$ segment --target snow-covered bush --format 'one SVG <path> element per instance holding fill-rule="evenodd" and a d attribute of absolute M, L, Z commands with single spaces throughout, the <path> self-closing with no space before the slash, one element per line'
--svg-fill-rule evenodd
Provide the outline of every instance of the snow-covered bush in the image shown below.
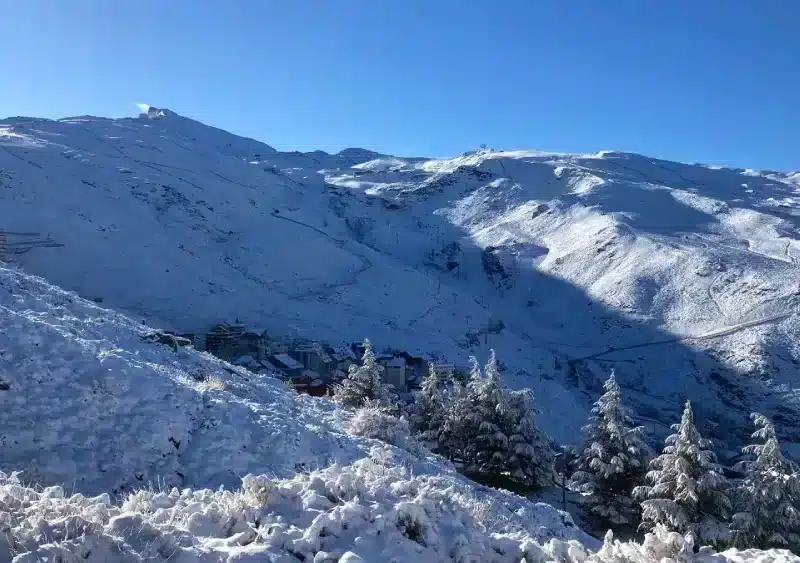
<path fill-rule="evenodd" d="M 60 486 L 37 491 L 23 486 L 15 476 L 0 475 L 0 505 L 3 511 L 0 539 L 0 561 L 31 563 L 46 561 L 82 561 L 93 563 L 155 561 L 173 561 L 213 563 L 240 560 L 288 562 L 295 561 L 340 561 L 348 551 L 352 561 L 385 561 L 431 563 L 440 561 L 518 563 L 524 552 L 549 541 L 591 540 L 576 528 L 567 515 L 547 505 L 534 505 L 520 498 L 476 488 L 457 475 L 415 476 L 383 448 L 350 466 L 336 465 L 284 480 L 248 475 L 239 490 L 195 490 L 141 491 L 128 497 L 122 505 L 112 504 L 107 495 L 90 499 L 77 494 L 67 498 Z M 492 504 L 491 522 L 479 518 L 477 507 Z"/>
<path fill-rule="evenodd" d="M 395 417 L 375 402 L 367 402 L 364 406 L 358 409 L 353 417 L 346 425 L 346 429 L 349 434 L 379 440 L 406 449 L 417 450 L 418 446 L 412 442 L 408 422 L 404 417 Z"/>
<path fill-rule="evenodd" d="M 347 376 L 340 385 L 334 386 L 334 400 L 341 405 L 356 408 L 363 406 L 367 401 L 376 401 L 386 405 L 390 404 L 390 397 L 389 386 L 383 382 L 381 375 L 383 367 L 376 362 L 373 350 L 370 341 L 365 339 L 362 366 L 351 365 Z"/>
<path fill-rule="evenodd" d="M 636 526 L 639 518 L 639 507 L 632 497 L 632 489 L 643 482 L 649 454 L 649 449 L 642 437 L 640 427 L 633 427 L 629 412 L 622 404 L 620 389 L 613 372 L 604 385 L 605 393 L 596 401 L 589 424 L 584 429 L 586 436 L 576 461 L 577 469 L 573 474 L 569 484 L 571 489 L 580 493 L 589 513 L 599 525 L 613 524 L 618 525 Z"/>
<path fill-rule="evenodd" d="M 698 545 L 718 544 L 729 539 L 726 521 L 730 514 L 731 504 L 726 492 L 728 484 L 711 448 L 711 442 L 701 436 L 694 424 L 691 403 L 687 400 L 680 424 L 671 426 L 675 433 L 666 438 L 666 444 L 661 455 L 651 461 L 646 478 L 650 484 L 637 487 L 634 491 L 634 497 L 642 499 L 642 529 L 649 530 L 659 524 L 664 525 L 666 529 L 683 534 L 691 533 Z"/>
<path fill-rule="evenodd" d="M 735 545 L 742 547 L 787 547 L 800 552 L 800 471 L 796 464 L 786 459 L 781 452 L 774 425 L 767 417 L 754 412 L 751 417 L 758 428 L 751 436 L 764 442 L 743 447 L 743 453 L 754 455 L 755 459 L 742 462 L 739 467 L 746 472 L 746 476 L 735 492 L 735 500 L 738 511 L 734 514 L 731 528 Z"/>
<path fill-rule="evenodd" d="M 682 561 L 688 563 L 796 562 L 798 558 L 787 551 L 730 550 L 718 555 L 703 547 L 694 555 L 692 540 L 659 526 L 640 543 L 615 541 L 610 533 L 601 549 L 599 543 L 578 530 L 568 515 L 543 504 L 534 504 L 515 496 L 477 488 L 453 474 L 437 476 L 415 476 L 382 449 L 349 466 L 336 465 L 284 480 L 247 475 L 240 490 L 176 489 L 165 491 L 140 491 L 120 505 L 112 503 L 107 495 L 91 498 L 77 494 L 68 497 L 60 486 L 36 490 L 22 484 L 16 475 L 0 474 L 0 530 L 0 561 L 18 563 L 66 562 L 103 563 L 135 563 L 149 561 L 193 563 L 231 563 L 235 561 L 309 562 L 480 563 L 647 563 Z"/>

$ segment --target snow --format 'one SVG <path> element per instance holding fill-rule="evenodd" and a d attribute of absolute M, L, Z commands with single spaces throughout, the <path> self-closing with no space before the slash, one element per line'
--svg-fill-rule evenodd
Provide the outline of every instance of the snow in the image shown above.
<path fill-rule="evenodd" d="M 0 226 L 11 233 L 37 232 L 62 245 L 11 255 L 17 265 L 0 264 L 0 427 L 3 473 L 0 477 L 0 562 L 165 560 L 182 562 L 243 561 L 374 561 L 648 561 L 681 557 L 686 561 L 797 561 L 788 551 L 692 552 L 685 539 L 658 529 L 640 544 L 608 541 L 604 547 L 578 529 L 567 514 L 506 492 L 481 487 L 457 474 L 453 466 L 396 433 L 398 445 L 388 445 L 353 430 L 356 416 L 324 399 L 298 395 L 276 378 L 238 368 L 189 347 L 173 348 L 148 341 L 155 328 L 199 333 L 238 316 L 246 326 L 265 326 L 271 334 L 341 341 L 364 339 L 461 366 L 466 356 L 497 349 L 506 384 L 533 387 L 542 426 L 560 442 L 572 442 L 591 396 L 613 358 L 620 381 L 644 418 L 665 419 L 690 394 L 701 417 L 731 437 L 742 412 L 781 409 L 783 424 L 793 427 L 797 394 L 789 366 L 797 356 L 795 228 L 796 177 L 666 163 L 623 152 L 584 156 L 526 151 L 478 151 L 453 159 L 398 159 L 354 148 L 338 155 L 285 153 L 159 109 L 157 119 L 101 119 L 87 116 L 55 121 L 14 117 L 0 127 Z M 452 242 L 457 268 L 432 268 L 427 256 Z M 488 252 L 503 271 L 491 280 L 484 272 Z M 500 318 L 506 328 L 466 336 Z M 753 193 L 727 190 L 746 182 Z M 748 370 L 763 377 L 731 379 Z"/>
<path fill-rule="evenodd" d="M 26 481 L 65 485 L 85 493 L 122 492 L 157 482 L 165 486 L 237 486 L 241 474 L 266 471 L 284 476 L 293 475 L 298 465 L 309 467 L 325 466 L 334 461 L 349 462 L 363 456 L 368 447 L 344 434 L 339 414 L 330 403 L 287 392 L 280 380 L 235 367 L 187 347 L 172 351 L 171 347 L 144 342 L 150 328 L 12 268 L 0 267 L 0 375 L 7 389 L 0 392 L 0 427 L 3 439 L 3 470 L 23 471 Z"/>
<path fill-rule="evenodd" d="M 559 442 L 573 442 L 587 408 L 612 366 L 635 411 L 652 420 L 676 419 L 686 397 L 694 400 L 699 427 L 721 446 L 734 450 L 747 435 L 749 412 L 782 413 L 787 433 L 800 425 L 795 361 L 800 361 L 796 259 L 800 256 L 798 175 L 736 170 L 669 162 L 614 150 L 587 155 L 525 151 L 480 150 L 450 159 L 400 158 L 352 148 L 336 154 L 286 152 L 203 125 L 162 108 L 159 119 L 106 119 L 87 116 L 56 121 L 19 118 L 3 120 L 0 138 L 0 229 L 42 233 L 63 247 L 35 249 L 14 257 L 26 270 L 161 328 L 201 334 L 217 323 L 238 317 L 248 326 L 266 327 L 270 334 L 343 342 L 370 338 L 379 350 L 387 346 L 461 365 L 472 354 L 485 358 L 493 347 L 507 368 L 502 375 L 509 386 L 530 386 L 543 409 L 539 423 Z M 489 279 L 482 260 L 491 246 L 504 275 Z M 505 329 L 487 334 L 482 332 L 492 319 L 502 319 Z"/>
<path fill-rule="evenodd" d="M 295 369 L 300 369 L 304 367 L 301 363 L 298 362 L 287 354 L 279 354 L 274 356 L 274 358 L 288 369 L 294 370 Z"/>
<path fill-rule="evenodd" d="M 370 561 L 389 553 L 440 560 L 443 554 L 464 554 L 457 561 L 505 550 L 519 554 L 525 541 L 578 540 L 592 546 L 595 542 L 575 526 L 568 515 L 546 505 L 533 503 L 515 495 L 478 486 L 455 472 L 449 463 L 417 448 L 399 449 L 345 432 L 349 414 L 336 409 L 328 400 L 300 396 L 275 379 L 251 373 L 189 348 L 174 349 L 145 340 L 152 328 L 65 291 L 13 267 L 0 266 L 0 358 L 2 362 L 0 406 L 4 474 L 0 475 L 0 519 L 4 532 L 0 547 L 0 561 L 31 562 L 71 555 L 90 561 L 142 561 L 155 556 L 180 561 L 233 561 L 248 557 L 295 553 L 318 557 L 320 552 L 343 554 L 348 549 Z M 422 533 L 411 546 L 407 537 L 409 526 Z"/>
<path fill-rule="evenodd" d="M 291 563 L 299 560 L 320 562 L 384 561 L 430 563 L 445 561 L 495 563 L 529 561 L 572 563 L 629 561 L 635 563 L 677 560 L 702 563 L 749 562 L 781 563 L 799 560 L 787 551 L 730 550 L 718 555 L 703 547 L 695 556 L 684 538 L 658 529 L 640 545 L 609 540 L 596 554 L 590 551 L 600 546 L 576 529 L 569 518 L 545 504 L 502 503 L 449 477 L 420 477 L 393 463 L 385 448 L 376 448 L 369 457 L 347 466 L 335 466 L 286 479 L 247 474 L 238 490 L 180 489 L 142 490 L 128 496 L 122 504 L 110 502 L 108 495 L 93 497 L 68 493 L 60 486 L 36 490 L 25 485 L 17 475 L 0 473 L 0 488 L 4 533 L 0 542 L 0 560 L 17 563 L 82 560 L 88 563 L 129 562 L 160 560 L 193 563 L 260 561 Z"/>
<path fill-rule="evenodd" d="M 347 551 L 368 561 L 464 561 L 519 561 L 526 542 L 544 543 L 551 540 L 588 540 L 565 515 L 546 505 L 521 502 L 503 503 L 448 476 L 413 476 L 408 469 L 394 463 L 387 447 L 374 449 L 372 456 L 345 466 L 336 465 L 286 479 L 247 475 L 236 491 L 182 488 L 145 489 L 128 496 L 122 504 L 111 503 L 108 495 L 93 497 L 67 493 L 59 486 L 37 491 L 27 487 L 14 475 L 0 474 L 0 498 L 4 506 L 5 545 L 0 544 L 0 557 L 12 550 L 22 554 L 14 562 L 53 561 L 59 555 L 72 554 L 90 562 L 143 561 L 151 558 L 184 561 L 297 561 L 296 557 L 311 561 L 338 561 Z"/>

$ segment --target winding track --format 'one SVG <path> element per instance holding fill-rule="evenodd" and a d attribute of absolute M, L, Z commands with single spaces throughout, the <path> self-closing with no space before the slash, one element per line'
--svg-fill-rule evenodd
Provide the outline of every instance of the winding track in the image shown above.
<path fill-rule="evenodd" d="M 347 242 L 336 238 L 322 230 L 314 226 L 301 221 L 272 212 L 270 215 L 274 218 L 293 223 L 311 230 L 320 235 L 330 240 L 338 247 L 352 254 L 361 260 L 361 265 L 352 275 L 349 279 L 339 282 L 322 284 L 319 288 L 290 296 L 290 298 L 301 300 L 316 297 L 330 296 L 333 292 L 342 287 L 348 287 L 356 284 L 360 275 L 364 273 L 373 267 L 373 263 L 368 257 L 349 248 Z"/>
<path fill-rule="evenodd" d="M 582 361 L 591 360 L 617 352 L 659 345 L 675 343 L 686 341 L 704 341 L 729 335 L 748 328 L 769 324 L 781 321 L 793 315 L 795 313 L 785 313 L 780 315 L 745 322 L 720 328 L 700 335 L 679 336 L 666 339 L 658 340 L 620 347 L 611 347 L 604 351 L 582 357 L 570 359 L 569 362 L 571 365 Z"/>

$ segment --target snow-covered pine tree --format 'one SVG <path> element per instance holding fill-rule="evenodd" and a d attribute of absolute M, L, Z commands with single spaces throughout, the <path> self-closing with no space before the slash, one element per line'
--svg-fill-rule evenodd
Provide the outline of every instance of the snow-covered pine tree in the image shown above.
<path fill-rule="evenodd" d="M 767 417 L 754 412 L 751 417 L 758 428 L 751 436 L 764 442 L 743 447 L 743 453 L 755 455 L 755 459 L 739 463 L 739 467 L 746 471 L 746 477 L 735 491 L 735 500 L 738 511 L 733 517 L 731 528 L 735 546 L 740 547 L 750 547 L 766 549 L 774 547 L 788 548 L 798 554 L 800 547 L 800 475 L 797 465 L 784 457 L 781 452 L 774 425 Z"/>
<path fill-rule="evenodd" d="M 641 436 L 641 427 L 633 427 L 629 412 L 622 404 L 620 389 L 613 372 L 604 385 L 605 392 L 595 404 L 590 422 L 584 429 L 586 436 L 576 462 L 577 469 L 570 479 L 569 488 L 580 493 L 591 517 L 599 524 L 636 525 L 639 517 L 639 506 L 632 497 L 632 489 L 643 481 L 650 450 Z"/>
<path fill-rule="evenodd" d="M 509 415 L 506 420 L 508 425 L 506 432 L 509 438 L 509 456 L 506 461 L 506 468 L 514 480 L 524 485 L 541 487 L 552 484 L 554 475 L 555 454 L 550 444 L 550 440 L 547 435 L 536 426 L 536 415 L 538 411 L 535 406 L 532 390 L 528 389 L 513 391 L 506 391 L 507 397 L 506 402 L 509 406 Z"/>
<path fill-rule="evenodd" d="M 437 372 L 433 364 L 430 364 L 428 373 L 423 380 L 420 390 L 415 393 L 415 400 L 410 409 L 410 422 L 413 433 L 423 442 L 437 444 L 445 415 L 445 396 L 442 389 L 443 381 L 441 374 Z"/>
<path fill-rule="evenodd" d="M 462 464 L 469 473 L 484 479 L 506 479 L 527 487 L 548 485 L 553 474 L 554 456 L 547 437 L 537 427 L 535 421 L 536 410 L 530 390 L 513 391 L 503 388 L 500 382 L 496 357 L 492 350 L 490 358 L 482 372 L 475 358 L 470 358 L 473 365 L 467 390 L 457 384 L 450 389 L 439 441 L 441 453 Z"/>
<path fill-rule="evenodd" d="M 368 400 L 387 406 L 391 403 L 390 398 L 389 386 L 383 382 L 381 375 L 383 367 L 377 363 L 369 340 L 364 340 L 364 352 L 361 366 L 351 365 L 347 376 L 340 385 L 334 386 L 334 400 L 341 405 L 357 408 L 363 406 Z"/>
<path fill-rule="evenodd" d="M 669 530 L 683 534 L 691 533 L 698 545 L 718 544 L 728 539 L 729 535 L 726 521 L 730 515 L 731 503 L 726 493 L 728 486 L 726 480 L 711 448 L 711 442 L 701 436 L 694 424 L 691 403 L 687 399 L 680 424 L 671 426 L 675 433 L 666 438 L 663 453 L 652 461 L 645 479 L 652 485 L 644 485 L 634 489 L 634 497 L 642 500 L 642 523 L 639 528 L 650 532 L 658 524 L 662 524 Z"/>
<path fill-rule="evenodd" d="M 470 390 L 464 386 L 458 378 L 452 376 L 444 404 L 444 414 L 439 434 L 438 445 L 433 449 L 458 464 L 466 464 L 469 458 L 473 433 L 468 417 L 472 409 Z M 469 382 L 469 386 L 476 384 L 483 378 L 477 360 L 473 357 L 469 357 L 472 364 Z"/>
<path fill-rule="evenodd" d="M 512 417 L 506 395 L 500 383 L 495 354 L 492 349 L 482 377 L 473 357 L 473 373 L 469 385 L 470 412 L 466 416 L 472 438 L 470 442 L 467 470 L 473 473 L 487 475 L 500 475 L 506 470 L 510 444 L 508 435 L 504 432 L 506 419 Z"/>

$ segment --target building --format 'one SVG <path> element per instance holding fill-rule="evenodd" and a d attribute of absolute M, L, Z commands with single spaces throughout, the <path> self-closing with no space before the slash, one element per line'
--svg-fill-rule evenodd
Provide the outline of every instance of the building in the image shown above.
<path fill-rule="evenodd" d="M 296 345 L 290 354 L 294 358 L 306 368 L 317 372 L 321 374 L 325 374 L 336 368 L 334 361 L 331 357 L 319 343 L 315 342 L 301 342 Z"/>
<path fill-rule="evenodd" d="M 290 346 L 286 342 L 279 340 L 274 340 L 267 338 L 266 341 L 266 354 L 272 356 L 280 354 L 288 354 L 290 350 Z"/>
<path fill-rule="evenodd" d="M 230 363 L 237 366 L 243 367 L 253 372 L 257 372 L 260 367 L 260 362 L 248 354 L 231 359 Z"/>
<path fill-rule="evenodd" d="M 409 372 L 405 358 L 401 356 L 397 356 L 390 359 L 385 365 L 383 373 L 383 379 L 385 383 L 390 384 L 399 392 L 405 392 L 407 389 L 407 379 Z"/>
<path fill-rule="evenodd" d="M 245 332 L 244 326 L 239 324 L 232 325 L 227 323 L 223 323 L 215 327 L 206 334 L 206 350 L 213 355 L 225 360 L 229 361 L 236 357 L 249 354 L 246 347 L 242 345 L 241 339 Z"/>
<path fill-rule="evenodd" d="M 258 366 L 256 370 L 257 373 L 270 375 L 278 378 L 285 379 L 286 377 L 280 369 L 269 361 L 265 359 L 257 362 Z"/>
<path fill-rule="evenodd" d="M 276 354 L 278 355 L 271 356 L 269 361 L 288 377 L 291 378 L 300 375 L 303 371 L 305 369 L 303 365 L 287 354 Z"/>
<path fill-rule="evenodd" d="M 292 386 L 298 393 L 306 393 L 315 397 L 325 396 L 328 392 L 328 387 L 321 376 L 316 372 L 312 370 L 302 370 L 301 373 L 290 378 Z"/>
<path fill-rule="evenodd" d="M 252 356 L 257 360 L 264 360 L 267 354 L 266 349 L 267 337 L 266 330 L 262 333 L 250 332 L 245 332 L 241 337 L 241 345 L 247 349 L 247 353 Z"/>
<path fill-rule="evenodd" d="M 244 356 L 250 356 L 257 361 L 265 359 L 267 355 L 267 336 L 266 331 L 259 333 L 245 330 L 244 325 L 223 323 L 215 327 L 206 334 L 206 350 L 216 356 L 228 361 Z"/>
<path fill-rule="evenodd" d="M 342 346 L 329 353 L 335 365 L 334 369 L 339 370 L 347 374 L 351 365 L 358 365 L 358 360 L 355 354 L 351 348 L 347 346 Z"/>

